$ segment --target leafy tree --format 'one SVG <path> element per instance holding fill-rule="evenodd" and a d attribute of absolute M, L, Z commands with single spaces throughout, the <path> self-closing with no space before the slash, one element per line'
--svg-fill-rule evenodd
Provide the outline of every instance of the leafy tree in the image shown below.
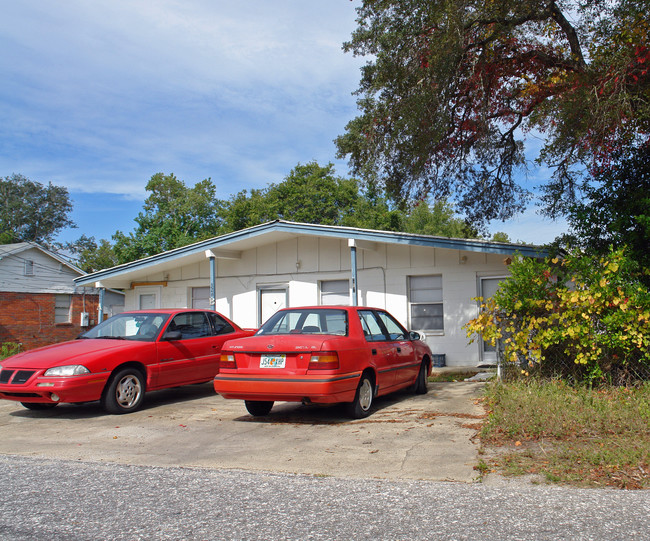
<path fill-rule="evenodd" d="M 650 146 L 646 145 L 626 148 L 616 154 L 611 165 L 595 172 L 594 181 L 585 186 L 585 200 L 575 204 L 569 209 L 568 219 L 571 229 L 570 234 L 559 240 L 564 243 L 582 248 L 596 254 L 606 254 L 613 247 L 618 248 L 627 247 L 629 256 L 634 259 L 645 269 L 650 269 L 650 189 Z M 646 285 L 650 285 L 650 277 L 646 276 L 645 281 Z"/>
<path fill-rule="evenodd" d="M 412 233 L 459 238 L 465 238 L 477 236 L 468 226 L 466 222 L 456 216 L 452 206 L 445 200 L 438 201 L 431 203 L 427 199 L 414 206 L 406 218 L 403 231 Z"/>
<path fill-rule="evenodd" d="M 70 242 L 59 245 L 58 248 L 71 255 L 71 258 L 74 264 L 86 272 L 92 272 L 111 267 L 119 263 L 113 247 L 107 239 L 101 239 L 98 245 L 94 237 L 89 237 L 84 234 L 74 242 Z"/>
<path fill-rule="evenodd" d="M 65 246 L 76 258 L 79 265 L 85 270 L 102 268 L 152 255 L 204 239 L 278 219 L 308 223 L 332 225 L 457 237 L 477 237 L 479 232 L 454 215 L 453 207 L 444 201 L 436 203 L 425 201 L 409 210 L 395 207 L 372 183 L 363 190 L 357 179 L 335 176 L 333 163 L 322 166 L 315 162 L 297 165 L 281 183 L 267 185 L 264 189 L 243 190 L 224 202 L 215 198 L 215 187 L 208 178 L 190 189 L 173 175 L 155 174 L 146 187 L 150 194 L 136 220 L 138 227 L 127 235 L 118 230 L 113 236 L 114 246 L 103 239 L 98 246 L 93 237 L 82 236 L 79 240 Z"/>
<path fill-rule="evenodd" d="M 354 172 L 370 182 L 381 178 L 391 196 L 421 198 L 430 192 L 437 200 L 453 196 L 459 210 L 475 223 L 508 218 L 524 207 L 531 194 L 515 179 L 526 167 L 524 137 L 533 130 L 546 136 L 537 160 L 555 170 L 552 179 L 542 188 L 545 211 L 554 218 L 575 201 L 580 163 L 594 169 L 607 164 L 612 150 L 649 137 L 650 129 L 649 23 L 647 0 L 503 0 L 495 3 L 482 0 L 364 0 L 358 11 L 358 27 L 344 49 L 358 55 L 369 55 L 373 58 L 362 68 L 358 105 L 361 113 L 336 141 L 340 157 L 348 156 Z"/>
<path fill-rule="evenodd" d="M 15 174 L 0 179 L 0 244 L 31 241 L 48 245 L 52 242 L 57 233 L 68 227 L 76 227 L 69 215 L 73 208 L 67 189 L 61 186 L 55 186 L 51 182 L 46 186 L 38 182 L 33 181 L 19 174 Z"/>
<path fill-rule="evenodd" d="M 492 237 L 491 239 L 492 241 L 508 243 L 512 242 L 507 233 L 503 232 L 495 232 Z"/>
<path fill-rule="evenodd" d="M 347 179 L 335 176 L 334 167 L 331 163 L 324 167 L 313 161 L 304 165 L 298 164 L 281 183 L 273 184 L 262 190 L 243 191 L 237 194 L 226 204 L 225 217 L 225 227 L 229 230 L 235 230 L 277 219 L 317 224 L 342 225 L 345 217 L 354 213 L 356 204 L 359 198 L 357 180 Z"/>
<path fill-rule="evenodd" d="M 143 210 L 135 220 L 138 225 L 134 232 L 127 235 L 118 230 L 113 236 L 115 256 L 120 263 L 131 261 L 192 243 L 219 234 L 222 225 L 221 214 L 222 202 L 216 198 L 216 188 L 210 179 L 206 179 L 189 188 L 172 174 L 158 173 L 152 176 L 146 187 L 150 194 L 145 201 Z"/>

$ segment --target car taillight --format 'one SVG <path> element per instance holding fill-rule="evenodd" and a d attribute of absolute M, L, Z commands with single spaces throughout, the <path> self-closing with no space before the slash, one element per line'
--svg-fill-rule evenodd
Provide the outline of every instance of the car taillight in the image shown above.
<path fill-rule="evenodd" d="M 220 358 L 219 369 L 235 369 L 237 368 L 234 354 L 226 354 L 222 353 Z"/>
<path fill-rule="evenodd" d="M 323 369 L 330 370 L 339 368 L 339 360 L 337 352 L 320 352 L 318 353 L 314 353 L 312 354 L 309 362 L 308 369 Z"/>

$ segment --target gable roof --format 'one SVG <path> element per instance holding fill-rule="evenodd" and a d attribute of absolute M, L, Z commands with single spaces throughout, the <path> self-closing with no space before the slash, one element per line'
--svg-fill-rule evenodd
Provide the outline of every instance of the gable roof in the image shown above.
<path fill-rule="evenodd" d="M 195 243 L 138 260 L 88 274 L 74 280 L 79 285 L 87 285 L 144 271 L 151 272 L 162 272 L 178 266 L 181 260 L 186 264 L 205 260 L 207 250 L 211 250 L 216 257 L 228 258 L 248 249 L 301 236 L 327 237 L 377 243 L 413 245 L 467 251 L 511 255 L 518 254 L 529 257 L 543 257 L 547 255 L 544 249 L 537 246 L 472 239 L 462 239 L 377 230 L 361 229 L 349 227 L 300 223 L 281 220 L 276 220 Z"/>
<path fill-rule="evenodd" d="M 50 257 L 75 272 L 83 276 L 85 272 L 71 263 L 63 257 L 49 250 L 34 242 L 20 242 L 22 243 L 4 244 L 0 245 L 0 259 L 7 257 L 15 257 L 24 252 L 35 249 Z"/>

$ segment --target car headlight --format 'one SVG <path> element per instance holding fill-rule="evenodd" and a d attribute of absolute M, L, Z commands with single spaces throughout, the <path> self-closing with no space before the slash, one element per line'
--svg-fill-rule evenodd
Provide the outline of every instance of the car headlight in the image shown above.
<path fill-rule="evenodd" d="M 81 365 L 69 365 L 65 366 L 61 366 L 48 369 L 43 376 L 72 376 L 88 374 L 91 372 L 87 368 Z"/>

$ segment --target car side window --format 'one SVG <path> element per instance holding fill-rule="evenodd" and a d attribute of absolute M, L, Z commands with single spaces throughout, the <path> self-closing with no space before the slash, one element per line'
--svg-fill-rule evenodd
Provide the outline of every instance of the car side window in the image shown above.
<path fill-rule="evenodd" d="M 371 342 L 378 341 L 386 341 L 387 339 L 373 311 L 369 310 L 361 310 L 358 312 L 366 340 Z"/>
<path fill-rule="evenodd" d="M 408 339 L 408 334 L 405 330 L 392 316 L 385 312 L 377 312 L 377 317 L 381 320 L 389 334 L 390 340 L 404 340 Z"/>
<path fill-rule="evenodd" d="M 230 323 L 223 318 L 217 314 L 213 313 L 207 313 L 209 319 L 211 323 L 214 330 L 214 334 L 219 335 L 231 333 L 235 330 Z"/>
<path fill-rule="evenodd" d="M 181 340 L 200 338 L 212 335 L 212 330 L 205 313 L 201 312 L 189 312 L 176 315 L 169 325 L 167 331 L 177 331 L 181 332 Z"/>

